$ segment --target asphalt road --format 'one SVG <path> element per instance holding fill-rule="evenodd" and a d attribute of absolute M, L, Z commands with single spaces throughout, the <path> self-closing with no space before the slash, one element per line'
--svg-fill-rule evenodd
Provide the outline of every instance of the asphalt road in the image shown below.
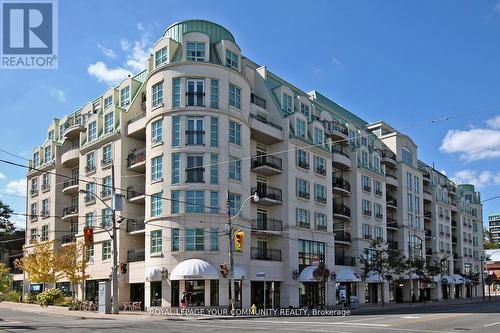
<path fill-rule="evenodd" d="M 146 320 L 141 318 L 124 321 L 107 319 L 83 319 L 0 309 L 0 332 L 27 332 L 31 331 L 40 332 L 140 332 L 234 332 L 313 332 L 356 333 L 360 332 L 375 333 L 394 332 L 421 333 L 478 332 L 484 333 L 500 331 L 500 301 L 481 304 L 443 305 L 432 305 L 410 309 L 392 309 L 383 313 L 356 313 L 348 317 L 296 317 L 264 318 L 226 320 L 219 319 L 213 320 L 161 320 L 157 319 Z"/>

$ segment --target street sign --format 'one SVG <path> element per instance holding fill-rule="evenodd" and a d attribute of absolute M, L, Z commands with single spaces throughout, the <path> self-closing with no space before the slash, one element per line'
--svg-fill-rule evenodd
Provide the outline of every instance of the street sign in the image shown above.
<path fill-rule="evenodd" d="M 265 278 L 266 274 L 265 272 L 257 272 L 256 274 L 256 278 Z"/>

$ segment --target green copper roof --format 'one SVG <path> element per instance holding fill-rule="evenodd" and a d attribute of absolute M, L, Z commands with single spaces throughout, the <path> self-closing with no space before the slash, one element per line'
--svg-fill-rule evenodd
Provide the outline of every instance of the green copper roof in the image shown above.
<path fill-rule="evenodd" d="M 203 20 L 188 20 L 176 23 L 175 23 L 168 27 L 165 31 L 163 36 L 172 38 L 174 40 L 180 43 L 182 43 L 184 33 L 195 32 L 199 32 L 208 35 L 210 40 L 210 44 L 216 44 L 223 40 L 227 40 L 231 41 L 235 43 L 235 40 L 232 34 L 225 28 L 218 24 L 209 21 Z"/>

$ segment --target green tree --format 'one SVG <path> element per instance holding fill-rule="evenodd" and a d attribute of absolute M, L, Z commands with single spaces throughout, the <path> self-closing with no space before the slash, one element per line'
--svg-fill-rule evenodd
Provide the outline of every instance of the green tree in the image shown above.
<path fill-rule="evenodd" d="M 15 226 L 10 220 L 11 216 L 13 212 L 11 208 L 7 205 L 0 201 L 0 259 L 3 255 L 8 247 L 9 242 L 4 242 L 11 240 L 14 236 Z"/>
<path fill-rule="evenodd" d="M 12 281 L 12 274 L 11 274 L 9 269 L 4 263 L 0 263 L 0 294 L 4 294 L 5 293 L 10 289 L 10 285 Z"/>
<path fill-rule="evenodd" d="M 85 273 L 88 266 L 88 261 L 85 254 L 86 247 L 83 242 L 78 242 L 76 243 L 70 244 L 62 248 L 61 249 L 59 254 L 60 262 L 60 268 L 63 273 L 70 282 L 71 284 L 71 289 L 73 300 L 75 293 L 75 286 L 80 283 L 82 283 L 91 276 Z"/>

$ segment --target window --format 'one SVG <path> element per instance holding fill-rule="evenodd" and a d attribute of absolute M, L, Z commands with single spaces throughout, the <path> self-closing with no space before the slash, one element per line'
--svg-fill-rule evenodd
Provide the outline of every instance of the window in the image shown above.
<path fill-rule="evenodd" d="M 153 108 L 162 104 L 163 104 L 163 82 L 159 82 L 159 83 L 153 85 L 152 88 L 152 106 Z"/>
<path fill-rule="evenodd" d="M 37 237 L 37 230 L 36 228 L 32 228 L 31 230 L 30 228 L 30 243 L 34 243 L 32 242 L 36 241 Z"/>
<path fill-rule="evenodd" d="M 168 60 L 168 48 L 166 47 L 163 48 L 155 52 L 155 67 L 157 67 L 167 62 Z"/>
<path fill-rule="evenodd" d="M 187 61 L 197 61 L 201 62 L 205 61 L 205 43 L 201 42 L 188 42 L 187 45 L 187 50 L 186 55 Z"/>
<path fill-rule="evenodd" d="M 112 223 L 112 218 L 113 212 L 110 208 L 106 208 L 102 210 L 102 226 L 103 228 L 110 227 Z"/>
<path fill-rule="evenodd" d="M 380 172 L 380 157 L 378 155 L 374 155 L 373 158 L 373 167 L 376 172 Z"/>
<path fill-rule="evenodd" d="M 187 191 L 185 192 L 186 196 L 186 212 L 189 213 L 203 213 L 204 211 L 205 206 L 204 197 L 204 191 Z"/>
<path fill-rule="evenodd" d="M 49 147 L 45 147 L 44 152 L 44 163 L 46 163 L 52 160 L 52 157 L 51 146 L 47 146 Z"/>
<path fill-rule="evenodd" d="M 419 178 L 418 176 L 414 176 L 414 190 L 417 194 L 418 193 L 420 192 L 419 187 Z"/>
<path fill-rule="evenodd" d="M 180 155 L 179 153 L 175 153 L 173 154 L 172 155 L 172 176 L 171 174 L 172 179 L 171 180 L 172 184 L 176 184 L 180 183 Z"/>
<path fill-rule="evenodd" d="M 92 212 L 85 214 L 85 227 L 92 227 L 94 224 L 94 213 Z"/>
<path fill-rule="evenodd" d="M 241 125 L 238 123 L 233 121 L 229 121 L 229 142 L 237 145 L 241 145 Z"/>
<path fill-rule="evenodd" d="M 91 152 L 86 155 L 86 168 L 85 168 L 87 172 L 91 172 L 91 171 L 95 170 L 96 167 L 95 162 L 95 152 Z"/>
<path fill-rule="evenodd" d="M 296 183 L 297 196 L 301 198 L 308 199 L 310 198 L 309 189 L 309 181 L 299 178 L 297 178 Z"/>
<path fill-rule="evenodd" d="M 180 99 L 181 95 L 180 91 L 181 87 L 181 80 L 178 78 L 174 79 L 173 78 L 172 91 L 172 106 L 173 108 L 177 108 L 180 107 Z"/>
<path fill-rule="evenodd" d="M 371 192 L 371 181 L 370 177 L 363 175 L 362 176 L 362 188 L 364 191 Z"/>
<path fill-rule="evenodd" d="M 34 219 L 35 218 L 36 218 L 38 214 L 37 207 L 37 203 L 32 203 L 31 205 L 30 214 L 30 218 Z"/>
<path fill-rule="evenodd" d="M 315 165 L 315 169 L 316 173 L 323 175 L 326 175 L 326 172 L 325 159 L 319 156 L 315 155 L 314 157 Z"/>
<path fill-rule="evenodd" d="M 211 228 L 210 231 L 210 251 L 218 251 L 218 229 L 216 228 Z"/>
<path fill-rule="evenodd" d="M 210 194 L 210 213 L 215 213 L 215 214 L 219 213 L 219 193 L 216 191 L 211 191 Z"/>
<path fill-rule="evenodd" d="M 204 251 L 204 229 L 200 229 L 196 228 L 197 229 L 186 229 L 185 250 L 188 251 Z"/>
<path fill-rule="evenodd" d="M 151 231 L 151 253 L 161 253 L 162 251 L 162 230 L 155 230 Z"/>
<path fill-rule="evenodd" d="M 380 220 L 383 219 L 382 206 L 382 205 L 378 203 L 374 203 L 374 208 L 375 218 L 380 219 Z"/>
<path fill-rule="evenodd" d="M 36 151 L 33 155 L 33 166 L 36 168 L 40 166 L 40 154 L 37 152 Z"/>
<path fill-rule="evenodd" d="M 113 124 L 114 119 L 113 112 L 111 112 L 104 115 L 104 133 L 106 134 L 112 132 L 114 129 L 114 122 Z"/>
<path fill-rule="evenodd" d="M 327 200 L 326 193 L 326 187 L 322 185 L 318 184 L 315 184 L 315 198 L 317 202 L 321 203 L 326 204 Z"/>
<path fill-rule="evenodd" d="M 191 79 L 187 80 L 187 89 L 186 94 L 187 98 L 186 105 L 189 106 L 196 106 L 203 107 L 204 105 L 204 80 L 200 80 Z"/>
<path fill-rule="evenodd" d="M 229 84 L 229 105 L 239 109 L 241 108 L 241 88 L 233 84 Z"/>
<path fill-rule="evenodd" d="M 200 183 L 204 182 L 204 178 L 203 155 L 187 155 L 186 181 L 188 183 Z"/>
<path fill-rule="evenodd" d="M 32 178 L 31 183 L 31 190 L 34 191 L 38 191 L 38 178 L 36 177 L 34 178 Z"/>
<path fill-rule="evenodd" d="M 305 115 L 309 120 L 310 117 L 310 111 L 309 106 L 303 103 L 300 103 L 301 107 L 301 113 Z"/>
<path fill-rule="evenodd" d="M 310 220 L 309 211 L 305 209 L 301 208 L 297 208 L 296 213 L 297 225 L 300 227 L 304 227 L 309 228 L 310 226 Z"/>
<path fill-rule="evenodd" d="M 180 211 L 180 192 L 178 191 L 171 191 L 171 213 L 174 214 L 179 213 Z"/>
<path fill-rule="evenodd" d="M 87 138 L 88 142 L 91 142 L 97 139 L 97 134 L 96 121 L 92 121 L 94 122 L 89 123 L 88 128 Z"/>
<path fill-rule="evenodd" d="M 415 196 L 415 202 L 414 211 L 416 214 L 420 214 L 420 198 L 417 196 Z"/>
<path fill-rule="evenodd" d="M 297 166 L 298 166 L 304 169 L 309 169 L 309 153 L 302 149 L 297 149 L 296 152 L 296 156 L 297 162 L 296 160 Z"/>
<path fill-rule="evenodd" d="M 210 176 L 210 183 L 213 184 L 218 184 L 218 155 L 216 154 L 211 154 Z"/>
<path fill-rule="evenodd" d="M 151 180 L 154 181 L 161 180 L 162 178 L 162 169 L 163 155 L 162 155 L 152 158 L 151 163 Z"/>
<path fill-rule="evenodd" d="M 160 193 L 153 194 L 151 197 L 151 216 L 153 217 L 160 216 L 162 213 L 162 192 L 158 192 Z"/>
<path fill-rule="evenodd" d="M 110 106 L 112 105 L 112 101 L 113 97 L 111 96 L 109 96 L 105 98 L 104 101 L 104 109 L 105 109 Z"/>
<path fill-rule="evenodd" d="M 109 144 L 104 146 L 103 147 L 102 153 L 103 155 L 103 159 L 102 161 L 103 165 L 106 165 L 112 162 L 112 148 L 111 144 Z"/>
<path fill-rule="evenodd" d="M 409 149 L 405 148 L 402 148 L 402 161 L 410 165 L 414 164 L 413 163 L 413 160 L 412 153 Z"/>
<path fill-rule="evenodd" d="M 62 141 L 64 137 L 66 126 L 65 124 L 61 124 L 59 127 L 59 131 L 60 131 L 59 135 L 59 139 Z"/>
<path fill-rule="evenodd" d="M 372 237 L 372 230 L 370 225 L 368 224 L 363 224 L 362 227 L 363 238 L 367 239 L 371 239 Z"/>
<path fill-rule="evenodd" d="M 112 180 L 111 176 L 107 176 L 102 179 L 102 189 L 101 196 L 104 197 L 110 196 L 112 192 Z"/>
<path fill-rule="evenodd" d="M 413 196 L 409 193 L 408 192 L 407 197 L 408 211 L 411 212 L 413 211 Z"/>
<path fill-rule="evenodd" d="M 382 189 L 382 185 L 380 181 L 376 180 L 372 181 L 374 182 L 374 191 L 375 195 L 382 196 L 383 194 Z"/>
<path fill-rule="evenodd" d="M 41 212 L 42 216 L 48 216 L 49 214 L 49 204 L 48 199 L 43 199 L 42 202 L 42 210 Z"/>
<path fill-rule="evenodd" d="M 321 230 L 326 230 L 327 228 L 327 226 L 326 215 L 322 213 L 315 213 L 315 219 L 316 229 Z"/>
<path fill-rule="evenodd" d="M 179 251 L 180 249 L 180 235 L 178 227 L 173 229 L 171 229 L 171 239 L 172 237 L 171 244 L 171 251 L 174 252 Z"/>
<path fill-rule="evenodd" d="M 127 86 L 121 90 L 120 93 L 120 106 L 123 107 L 128 106 L 126 105 L 130 104 L 130 86 Z"/>
<path fill-rule="evenodd" d="M 361 153 L 361 163 L 364 167 L 368 167 L 368 152 L 364 150 L 362 150 Z"/>
<path fill-rule="evenodd" d="M 289 95 L 285 93 L 283 93 L 282 96 L 282 110 L 288 113 L 290 113 L 293 111 L 292 102 L 292 97 Z"/>
<path fill-rule="evenodd" d="M 363 215 L 367 216 L 371 216 L 372 215 L 371 210 L 371 202 L 365 199 L 362 199 L 362 209 Z"/>
<path fill-rule="evenodd" d="M 240 210 L 241 204 L 241 195 L 239 194 L 233 193 L 229 193 L 229 199 L 228 197 L 229 203 L 229 209 L 231 216 L 235 216 L 238 212 Z"/>
<path fill-rule="evenodd" d="M 176 116 L 172 117 L 172 146 L 175 147 L 179 147 L 180 145 L 180 118 L 179 116 Z"/>
<path fill-rule="evenodd" d="M 152 144 L 162 142 L 162 119 L 152 122 L 151 129 L 151 138 Z"/>
<path fill-rule="evenodd" d="M 381 227 L 377 226 L 375 226 L 375 235 L 376 239 L 381 240 L 383 240 L 383 229 Z"/>
<path fill-rule="evenodd" d="M 86 248 L 85 252 L 85 256 L 87 261 L 93 262 L 94 254 L 94 245 L 87 245 Z"/>
<path fill-rule="evenodd" d="M 104 241 L 102 245 L 102 261 L 111 259 L 111 240 L 106 240 L 108 241 Z"/>
<path fill-rule="evenodd" d="M 42 241 L 47 241 L 49 239 L 48 235 L 49 231 L 48 229 L 48 225 L 43 225 L 41 229 L 41 241 L 44 242 Z"/>
<path fill-rule="evenodd" d="M 211 147 L 218 147 L 218 118 L 216 117 L 211 117 Z"/>
<path fill-rule="evenodd" d="M 238 63 L 239 63 L 238 59 L 238 55 L 235 53 L 226 49 L 225 56 L 226 54 L 226 61 L 225 63 L 226 67 L 232 68 L 233 69 L 238 70 Z"/>
<path fill-rule="evenodd" d="M 304 120 L 296 118 L 296 130 L 295 128 L 296 134 L 295 132 L 296 136 L 297 136 L 304 139 L 306 138 L 306 124 Z"/>
<path fill-rule="evenodd" d="M 210 107 L 213 109 L 218 109 L 219 92 L 219 88 L 218 87 L 219 81 L 216 79 L 211 79 L 210 92 Z"/>
<path fill-rule="evenodd" d="M 187 120 L 186 141 L 186 145 L 204 145 L 204 137 L 205 131 L 204 133 L 203 118 L 201 117 L 196 117 L 194 118 L 188 118 Z"/>
<path fill-rule="evenodd" d="M 48 139 L 50 140 L 54 140 L 55 136 L 54 134 L 54 130 L 50 130 L 48 133 Z"/>
<path fill-rule="evenodd" d="M 314 130 L 313 144 L 318 145 L 322 145 L 324 141 L 323 137 L 324 135 L 323 130 L 317 127 L 315 127 Z"/>
<path fill-rule="evenodd" d="M 95 184 L 93 183 L 86 183 L 86 189 L 85 202 L 89 203 L 95 201 L 95 198 L 93 194 L 95 193 Z"/>
<path fill-rule="evenodd" d="M 241 181 L 241 160 L 235 157 L 231 157 L 230 155 L 229 170 L 229 179 Z"/>
<path fill-rule="evenodd" d="M 413 182 L 412 184 L 413 179 L 412 178 L 412 174 L 408 172 L 407 171 L 406 177 L 407 175 L 407 179 L 406 181 L 407 185 L 407 189 L 410 191 L 412 191 L 412 186 Z"/>

